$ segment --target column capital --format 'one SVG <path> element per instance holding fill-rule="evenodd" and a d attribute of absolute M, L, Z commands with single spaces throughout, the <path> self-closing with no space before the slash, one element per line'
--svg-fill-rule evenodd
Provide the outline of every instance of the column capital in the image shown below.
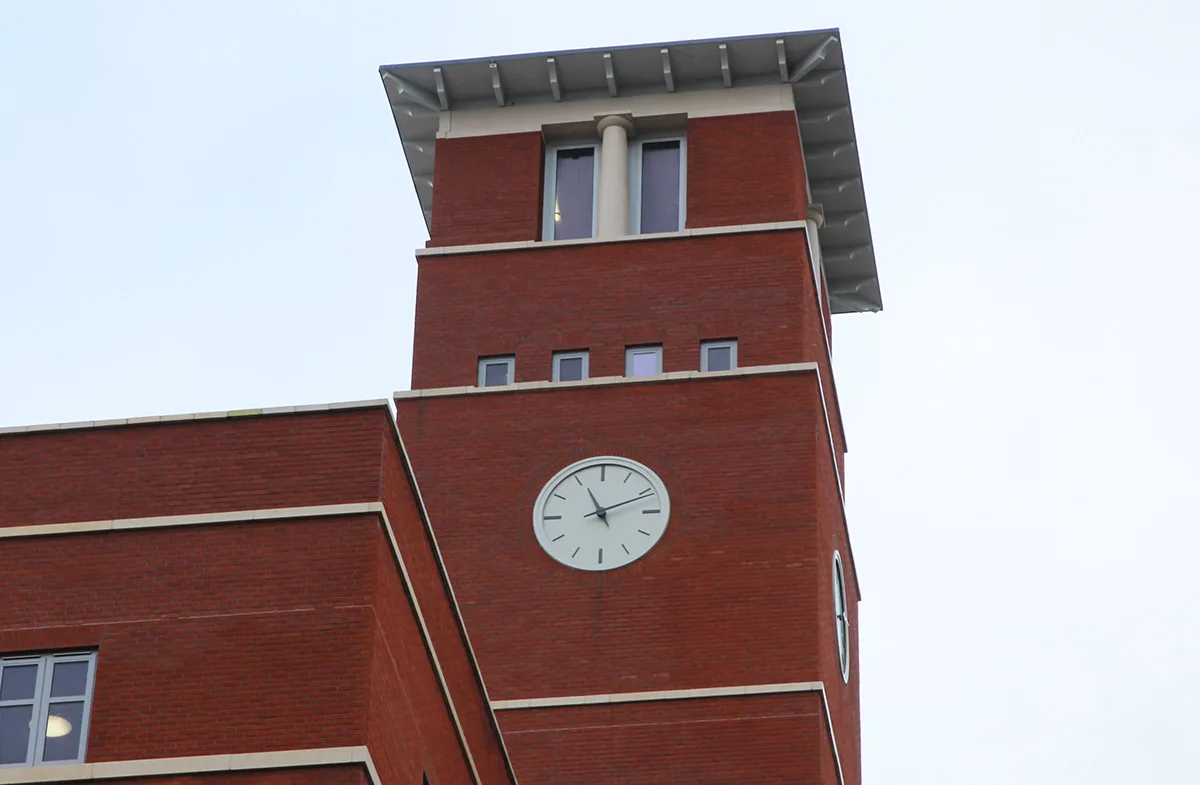
<path fill-rule="evenodd" d="M 602 134 L 605 129 L 614 126 L 618 126 L 623 128 L 627 134 L 633 132 L 634 128 L 631 118 L 623 115 L 606 115 L 597 118 L 597 131 Z"/>

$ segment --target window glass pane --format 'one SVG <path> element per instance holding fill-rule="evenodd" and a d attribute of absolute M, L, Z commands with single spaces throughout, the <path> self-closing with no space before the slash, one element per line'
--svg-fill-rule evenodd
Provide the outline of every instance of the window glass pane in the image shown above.
<path fill-rule="evenodd" d="M 89 663 L 85 662 L 66 662 L 54 664 L 51 686 L 51 697 L 69 697 L 85 695 Z"/>
<path fill-rule="evenodd" d="M 79 751 L 84 702 L 63 702 L 50 704 L 46 728 L 46 736 L 42 758 L 45 761 L 67 761 L 77 759 Z"/>
<path fill-rule="evenodd" d="M 565 357 L 559 359 L 559 381 L 574 381 L 583 379 L 583 357 Z"/>
<path fill-rule="evenodd" d="M 679 231 L 679 223 L 680 199 L 680 144 L 678 140 L 642 144 L 641 208 L 641 233 Z"/>
<path fill-rule="evenodd" d="M 500 362 L 491 362 L 485 363 L 484 380 L 484 386 L 499 386 L 509 384 L 509 363 L 502 361 Z"/>
<path fill-rule="evenodd" d="M 554 239 L 569 239 L 588 238 L 592 236 L 594 165 L 594 148 L 581 148 L 556 151 L 555 188 L 553 214 L 554 227 L 553 234 Z"/>
<path fill-rule="evenodd" d="M 719 346 L 707 348 L 707 371 L 723 371 L 732 369 L 732 349 L 728 346 Z"/>
<path fill-rule="evenodd" d="M 26 763 L 31 730 L 32 705 L 0 707 L 0 764 Z"/>
<path fill-rule="evenodd" d="M 656 375 L 658 372 L 658 356 L 656 352 L 646 351 L 648 352 L 638 352 L 633 354 L 632 363 L 633 376 L 645 376 Z"/>
<path fill-rule="evenodd" d="M 3 674 L 0 678 L 0 701 L 33 699 L 36 686 L 38 664 L 11 666 L 3 668 Z"/>

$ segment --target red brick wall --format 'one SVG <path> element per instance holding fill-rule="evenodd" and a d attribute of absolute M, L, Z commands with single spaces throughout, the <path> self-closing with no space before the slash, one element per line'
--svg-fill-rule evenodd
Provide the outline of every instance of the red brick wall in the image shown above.
<path fill-rule="evenodd" d="M 399 418 L 480 665 L 493 699 L 802 681 L 818 678 L 819 662 L 815 632 L 818 606 L 817 491 L 818 432 L 825 438 L 813 374 L 794 374 L 405 400 L 398 401 Z M 535 496 L 555 471 L 575 459 L 598 454 L 622 454 L 651 466 L 661 475 L 672 497 L 672 518 L 664 538 L 645 558 L 607 574 L 564 569 L 542 551 L 533 537 L 531 511 Z"/>
<path fill-rule="evenodd" d="M 369 781 L 364 768 L 360 763 L 353 765 L 329 766 L 231 772 L 220 772 L 167 776 L 126 778 L 103 780 L 112 785 L 368 785 Z M 420 784 L 419 777 L 414 783 Z"/>
<path fill-rule="evenodd" d="M 442 139 L 436 142 L 433 214 L 429 245 L 436 246 L 540 239 L 539 231 L 542 201 L 543 146 L 540 132 Z"/>
<path fill-rule="evenodd" d="M 476 765 L 485 782 L 504 783 L 509 779 L 507 762 L 490 712 L 482 697 L 483 686 L 477 675 L 468 646 L 454 611 L 453 600 L 435 559 L 436 545 L 422 519 L 416 501 L 410 492 L 406 474 L 398 451 L 390 450 L 384 454 L 384 504 L 405 561 L 405 566 L 412 582 L 445 678 Z M 431 704 L 429 711 L 439 710 Z M 447 764 L 439 764 L 440 771 Z"/>
<path fill-rule="evenodd" d="M 354 745 L 363 743 L 368 657 L 371 630 L 372 536 L 378 524 L 373 515 L 350 518 L 173 528 L 4 540 L 0 553 L 0 573 L 5 576 L 5 602 L 0 603 L 0 652 L 53 650 L 73 636 L 75 645 L 98 646 L 96 680 L 87 753 L 89 762 Z"/>
<path fill-rule="evenodd" d="M 796 119 L 792 111 L 688 119 L 687 126 L 687 224 L 688 228 L 798 220 L 805 219 L 807 202 L 804 165 Z"/>
<path fill-rule="evenodd" d="M 215 512 L 370 501 L 379 497 L 379 464 L 386 424 L 384 408 L 289 416 L 281 415 L 137 426 L 44 432 L 0 436 L 0 526 Z"/>
<path fill-rule="evenodd" d="M 816 445 L 821 458 L 817 464 L 818 504 L 818 536 L 820 556 L 819 601 L 819 623 L 821 663 L 821 678 L 825 683 L 838 745 L 847 785 L 858 785 L 861 781 L 861 758 L 859 696 L 858 637 L 858 589 L 854 563 L 832 466 L 828 441 Z M 833 552 L 839 552 L 843 564 L 850 617 L 850 670 L 848 683 L 843 681 L 836 645 L 833 585 Z"/>
<path fill-rule="evenodd" d="M 783 111 L 690 119 L 687 124 L 687 227 L 702 227 L 804 219 L 807 201 L 803 156 L 794 112 Z M 451 138 L 437 140 L 430 246 L 533 240 L 539 240 L 543 198 L 544 145 L 539 131 L 514 134 Z"/>
<path fill-rule="evenodd" d="M 479 356 L 515 353 L 517 381 L 550 380 L 552 351 L 591 347 L 591 376 L 624 375 L 626 345 L 663 342 L 665 371 L 699 370 L 699 341 L 737 336 L 742 366 L 803 361 L 825 340 L 811 331 L 819 328 L 819 318 L 804 319 L 811 276 L 803 231 L 792 231 L 425 258 L 421 263 L 418 283 L 413 370 L 413 389 L 476 384 Z"/>
<path fill-rule="evenodd" d="M 381 601 L 374 604 L 377 627 L 372 658 L 371 707 L 368 729 L 368 745 L 381 776 L 388 782 L 420 783 L 422 772 L 428 772 L 432 782 L 443 783 L 471 783 L 471 775 L 466 759 L 458 745 L 430 741 L 455 739 L 457 732 L 439 686 L 433 665 L 422 642 L 420 631 L 388 544 L 380 531 L 376 553 L 375 581 Z"/>
<path fill-rule="evenodd" d="M 469 781 L 464 754 L 378 515 L 176 527 L 0 540 L 0 570 L 7 591 L 0 606 L 0 653 L 98 647 L 97 679 L 87 760 L 94 761 L 369 744 L 385 783 L 418 781 L 422 770 L 444 785 Z M 401 463 L 387 406 L 368 409 L 0 436 L 0 525 L 6 526 L 383 500 L 401 529 L 423 531 Z M 442 636 L 452 648 L 443 656 L 458 669 L 448 673 L 459 709 L 473 724 L 467 728 L 487 784 L 508 782 L 503 755 L 461 637 Z M 456 623 L 439 572 L 421 566 L 413 574 L 419 596 L 442 599 L 429 612 L 439 630 Z M 434 564 L 431 540 L 402 536 L 405 559 L 416 566 Z"/>
<path fill-rule="evenodd" d="M 574 782 L 632 785 L 643 783 L 687 783 L 721 785 L 732 783 L 837 783 L 822 743 L 827 734 L 819 693 L 788 694 L 502 711 L 500 720 L 522 785 L 553 785 Z"/>

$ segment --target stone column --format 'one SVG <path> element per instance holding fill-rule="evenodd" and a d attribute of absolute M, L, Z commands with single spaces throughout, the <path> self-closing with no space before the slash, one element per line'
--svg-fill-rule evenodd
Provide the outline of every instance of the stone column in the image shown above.
<path fill-rule="evenodd" d="M 627 118 L 613 115 L 600 118 L 597 128 L 601 136 L 600 163 L 600 174 L 598 188 L 598 204 L 597 237 L 602 238 L 622 237 L 628 234 L 629 210 L 628 153 L 628 137 L 634 126 Z"/>

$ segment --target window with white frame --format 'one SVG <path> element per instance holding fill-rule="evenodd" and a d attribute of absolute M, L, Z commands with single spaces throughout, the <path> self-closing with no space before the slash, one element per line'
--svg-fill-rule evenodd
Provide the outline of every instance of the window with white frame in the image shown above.
<path fill-rule="evenodd" d="M 682 136 L 653 136 L 631 139 L 628 144 L 629 234 L 641 234 L 681 231 L 686 225 L 686 139 Z M 583 239 L 595 236 L 598 211 L 598 195 L 601 146 L 593 141 L 549 145 L 546 150 L 543 240 Z"/>
<path fill-rule="evenodd" d="M 685 225 L 686 194 L 686 141 L 683 137 L 637 139 L 630 141 L 630 234 L 640 234 L 681 231 Z"/>
<path fill-rule="evenodd" d="M 84 761 L 94 679 L 95 652 L 70 653 L 0 657 L 0 768 L 75 763 Z"/>
<path fill-rule="evenodd" d="M 704 372 L 723 371 L 731 370 L 737 367 L 737 339 L 727 339 L 702 342 L 701 347 L 700 370 Z"/>
<path fill-rule="evenodd" d="M 599 161 L 599 149 L 596 143 L 550 146 L 546 154 L 545 183 L 546 202 L 543 240 L 559 240 L 589 238 L 595 234 Z"/>
<path fill-rule="evenodd" d="M 842 677 L 844 681 L 848 682 L 850 666 L 850 641 L 849 614 L 845 578 L 840 554 L 835 550 L 833 557 L 833 585 L 835 620 L 837 647 Z"/>
<path fill-rule="evenodd" d="M 477 386 L 482 387 L 504 386 L 513 383 L 515 367 L 515 358 L 511 356 L 498 356 L 494 357 L 487 357 L 479 359 Z"/>
<path fill-rule="evenodd" d="M 587 379 L 589 375 L 589 351 L 582 351 L 557 352 L 553 355 L 552 364 L 552 380 L 556 382 L 577 381 Z"/>
<path fill-rule="evenodd" d="M 640 377 L 656 375 L 662 373 L 662 345 L 647 345 L 627 348 L 626 357 L 626 377 Z"/>

